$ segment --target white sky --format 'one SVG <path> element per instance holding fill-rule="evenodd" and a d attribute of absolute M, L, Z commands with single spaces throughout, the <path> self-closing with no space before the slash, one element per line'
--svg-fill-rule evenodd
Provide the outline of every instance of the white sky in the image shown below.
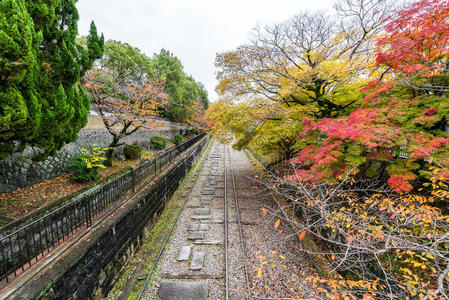
<path fill-rule="evenodd" d="M 214 65 L 216 53 L 231 50 L 242 44 L 247 42 L 250 31 L 258 24 L 264 25 L 284 21 L 303 10 L 314 9 L 329 10 L 332 6 L 332 0 L 160 0 L 79 0 L 77 6 L 80 14 L 79 31 L 80 35 L 87 35 L 90 23 L 94 19 L 99 31 L 104 33 L 106 40 L 111 39 L 123 41 L 137 47 L 150 57 L 162 48 L 169 50 L 180 59 L 184 67 L 185 72 L 204 84 L 208 91 L 210 100 L 215 101 L 218 97 L 214 90 L 217 83 L 215 76 L 216 69 Z"/>

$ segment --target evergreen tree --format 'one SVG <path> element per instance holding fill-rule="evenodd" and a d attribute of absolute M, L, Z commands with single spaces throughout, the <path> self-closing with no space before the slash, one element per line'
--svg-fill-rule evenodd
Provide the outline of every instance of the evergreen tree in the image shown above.
<path fill-rule="evenodd" d="M 35 158 L 40 159 L 53 154 L 66 143 L 75 140 L 79 130 L 86 125 L 90 102 L 79 82 L 81 76 L 92 67 L 94 60 L 102 57 L 104 36 L 99 37 L 95 26 L 92 22 L 90 33 L 87 39 L 87 50 L 76 42 L 78 31 L 77 24 L 79 17 L 74 0 L 65 1 L 61 0 L 5 0 L 0 3 L 0 43 L 1 47 L 0 80 L 0 159 L 23 149 L 26 145 L 37 146 L 40 150 Z"/>
<path fill-rule="evenodd" d="M 153 58 L 154 64 L 154 72 L 153 77 L 158 80 L 162 80 L 165 84 L 165 91 L 169 96 L 169 103 L 164 109 L 164 116 L 174 121 L 183 121 L 183 113 L 185 108 L 183 104 L 183 89 L 182 85 L 184 77 L 183 67 L 179 59 L 170 52 L 164 49 L 162 49 L 158 55 Z"/>
<path fill-rule="evenodd" d="M 193 117 L 195 110 L 195 102 L 199 101 L 206 109 L 208 105 L 207 93 L 202 85 L 198 83 L 190 76 L 186 75 L 183 70 L 183 66 L 179 59 L 170 52 L 164 49 L 162 49 L 159 54 L 155 55 L 153 59 L 153 73 L 151 74 L 154 79 L 161 80 L 165 83 L 165 91 L 169 96 L 169 102 L 164 111 L 164 116 L 176 122 L 185 122 Z"/>
<path fill-rule="evenodd" d="M 0 158 L 3 158 L 37 135 L 41 116 L 41 107 L 35 84 L 38 72 L 37 57 L 37 46 L 42 42 L 42 35 L 36 33 L 33 21 L 28 12 L 24 0 L 8 0 L 0 2 Z"/>

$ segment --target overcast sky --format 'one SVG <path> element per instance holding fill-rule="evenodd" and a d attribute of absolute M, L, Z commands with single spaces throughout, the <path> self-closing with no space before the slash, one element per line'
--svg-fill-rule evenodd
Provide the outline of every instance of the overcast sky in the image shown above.
<path fill-rule="evenodd" d="M 271 24 L 286 20 L 302 10 L 313 9 L 331 9 L 332 0 L 160 0 L 79 0 L 77 6 L 80 14 L 79 33 L 84 36 L 88 33 L 90 22 L 94 20 L 99 31 L 104 33 L 106 39 L 112 39 L 126 42 L 140 49 L 149 56 L 159 52 L 162 47 L 175 54 L 181 61 L 186 72 L 205 85 L 209 93 L 210 100 L 215 101 L 218 97 L 214 90 L 217 83 L 215 76 L 216 70 L 214 64 L 216 53 L 231 50 L 248 41 L 249 32 L 258 24 Z"/>

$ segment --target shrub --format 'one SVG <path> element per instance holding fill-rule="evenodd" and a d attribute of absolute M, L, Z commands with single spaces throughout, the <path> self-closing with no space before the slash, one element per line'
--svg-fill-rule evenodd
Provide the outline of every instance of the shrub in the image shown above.
<path fill-rule="evenodd" d="M 76 181 L 80 181 L 83 182 L 88 181 L 92 181 L 98 178 L 98 172 L 99 168 L 105 168 L 102 162 L 106 159 L 102 156 L 104 155 L 104 151 L 109 148 L 101 148 L 94 144 L 89 150 L 86 149 L 82 149 L 80 154 L 74 157 L 69 165 L 69 168 L 74 174 L 72 178 Z"/>
<path fill-rule="evenodd" d="M 182 144 L 183 140 L 183 139 L 182 135 L 178 134 L 177 133 L 174 137 L 174 144 L 178 146 L 178 145 Z"/>
<path fill-rule="evenodd" d="M 73 177 L 72 178 L 76 181 L 84 182 L 91 181 L 92 181 L 98 178 L 98 168 L 94 167 L 95 168 L 89 168 L 87 167 L 87 163 L 83 160 L 82 155 L 78 155 L 74 157 L 69 165 L 70 170 L 74 173 Z"/>
<path fill-rule="evenodd" d="M 152 136 L 150 139 L 150 143 L 151 149 L 157 150 L 161 150 L 165 149 L 167 142 L 167 141 L 164 137 L 156 136 Z"/>
<path fill-rule="evenodd" d="M 140 159 L 143 160 L 151 160 L 157 157 L 157 153 L 155 151 L 151 151 L 152 150 L 148 151 L 143 151 L 140 156 Z"/>
<path fill-rule="evenodd" d="M 131 144 L 133 145 L 125 145 L 123 149 L 123 153 L 127 160 L 128 159 L 138 159 L 143 151 L 143 149 L 137 145 L 135 144 Z"/>

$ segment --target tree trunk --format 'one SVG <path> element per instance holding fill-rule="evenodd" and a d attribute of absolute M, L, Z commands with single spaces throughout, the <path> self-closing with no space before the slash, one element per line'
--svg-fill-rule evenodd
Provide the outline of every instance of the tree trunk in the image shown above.
<path fill-rule="evenodd" d="M 114 135 L 113 138 L 112 142 L 109 144 L 108 148 L 109 148 L 106 152 L 106 160 L 104 161 L 104 165 L 108 167 L 112 166 L 112 157 L 116 147 L 118 146 L 120 138 L 118 135 Z"/>

